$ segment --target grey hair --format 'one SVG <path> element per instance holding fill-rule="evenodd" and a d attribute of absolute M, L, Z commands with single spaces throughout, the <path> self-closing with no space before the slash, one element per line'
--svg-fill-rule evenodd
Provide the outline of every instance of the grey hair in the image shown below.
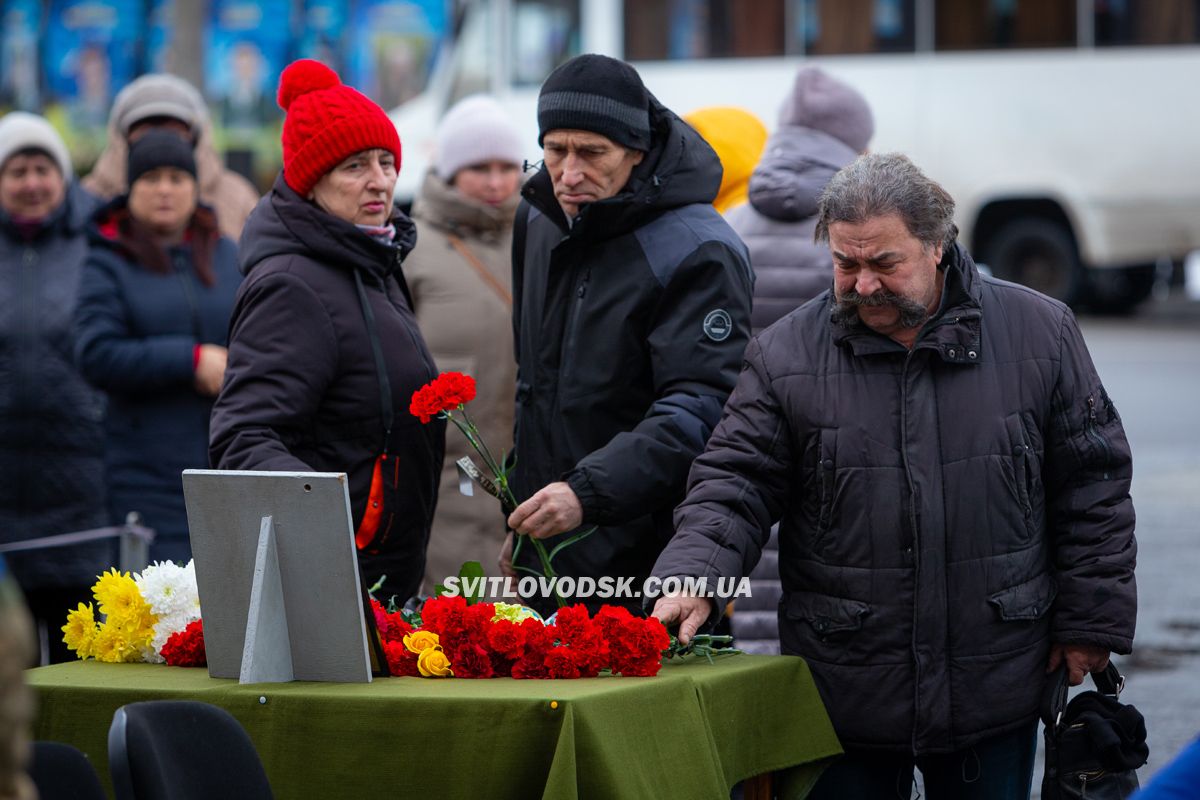
<path fill-rule="evenodd" d="M 872 218 L 894 214 L 903 220 L 909 232 L 927 248 L 941 248 L 943 253 L 954 244 L 958 231 L 953 222 L 955 202 L 940 185 L 926 176 L 908 157 L 899 153 L 864 154 L 834 175 L 818 198 L 818 219 L 814 235 L 814 241 L 829 244 L 829 225 L 838 222 L 858 224 Z"/>

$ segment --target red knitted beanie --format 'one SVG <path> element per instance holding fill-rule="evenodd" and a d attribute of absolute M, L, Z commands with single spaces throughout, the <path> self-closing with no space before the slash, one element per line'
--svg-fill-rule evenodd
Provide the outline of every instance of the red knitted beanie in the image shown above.
<path fill-rule="evenodd" d="M 401 144 L 396 128 L 380 106 L 356 90 L 343 84 L 333 70 L 315 60 L 301 59 L 289 64 L 281 73 L 277 102 L 286 113 L 282 131 L 284 178 L 289 187 L 305 198 L 321 177 L 346 158 L 362 150 L 381 148 L 393 153 L 399 171 L 401 156 Z"/>

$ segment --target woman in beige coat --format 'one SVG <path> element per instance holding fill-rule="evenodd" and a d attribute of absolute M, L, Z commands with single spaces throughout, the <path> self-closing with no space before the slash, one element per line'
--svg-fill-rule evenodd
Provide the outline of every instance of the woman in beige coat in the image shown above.
<path fill-rule="evenodd" d="M 216 211 L 221 234 L 237 242 L 246 219 L 259 200 L 259 193 L 248 179 L 226 168 L 214 146 L 212 125 L 207 106 L 199 91 L 182 79 L 170 74 L 147 74 L 132 82 L 117 95 L 110 115 L 107 144 L 89 175 L 82 182 L 82 187 L 106 201 L 129 191 L 126 176 L 129 145 L 149 129 L 163 128 L 173 131 L 193 143 L 200 202 Z"/>
<path fill-rule="evenodd" d="M 412 294 L 418 322 L 439 370 L 465 372 L 477 380 L 477 396 L 468 409 L 493 453 L 512 449 L 515 378 L 511 314 L 511 241 L 513 220 L 519 200 L 523 156 L 519 133 L 502 108 L 491 98 L 476 96 L 464 99 L 448 111 L 438 129 L 434 162 L 415 201 L 412 215 L 418 226 L 418 244 L 403 265 Z M 428 594 L 467 561 L 478 561 L 492 574 L 505 535 L 504 517 L 496 500 L 480 491 L 470 497 L 460 494 L 456 461 L 467 454 L 480 461 L 459 431 L 449 429 L 438 503 L 427 555 L 425 590 Z"/>

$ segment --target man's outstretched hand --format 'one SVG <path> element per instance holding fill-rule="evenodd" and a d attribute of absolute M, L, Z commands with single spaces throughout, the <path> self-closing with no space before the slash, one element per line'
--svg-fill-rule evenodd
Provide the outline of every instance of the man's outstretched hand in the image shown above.
<path fill-rule="evenodd" d="M 712 601 L 708 599 L 689 596 L 665 596 L 658 599 L 651 614 L 669 628 L 672 624 L 678 624 L 677 636 L 681 644 L 686 645 L 710 616 L 714 609 Z"/>

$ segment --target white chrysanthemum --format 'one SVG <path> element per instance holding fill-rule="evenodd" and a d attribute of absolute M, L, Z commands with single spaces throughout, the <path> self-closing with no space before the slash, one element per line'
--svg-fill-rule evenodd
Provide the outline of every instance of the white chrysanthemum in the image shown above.
<path fill-rule="evenodd" d="M 173 633 L 183 630 L 188 624 L 201 617 L 194 565 L 191 561 L 183 568 L 170 561 L 154 563 L 134 578 L 141 593 L 157 618 L 152 643 L 153 655 L 146 653 L 146 661 L 160 664 L 163 660 L 159 654 L 164 644 Z"/>

